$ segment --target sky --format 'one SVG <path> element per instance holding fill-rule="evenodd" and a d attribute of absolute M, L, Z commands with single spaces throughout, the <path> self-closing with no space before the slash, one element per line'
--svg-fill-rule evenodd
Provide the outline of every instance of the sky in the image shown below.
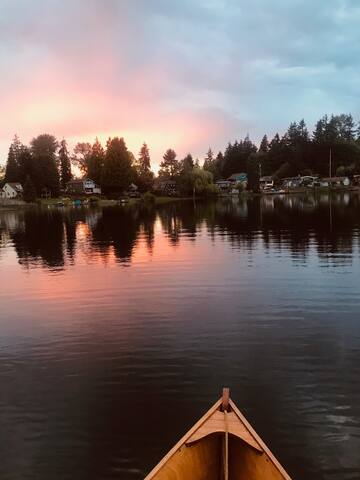
<path fill-rule="evenodd" d="M 360 79 L 360 2 L 355 0 L 59 0 L 0 0 L 0 163 L 5 163 L 9 145 L 16 132 L 25 144 L 40 133 L 52 133 L 59 139 L 66 138 L 71 147 L 78 141 L 93 141 L 96 136 L 104 143 L 109 136 L 123 136 L 130 150 L 136 155 L 143 141 L 148 143 L 155 170 L 166 148 L 174 148 L 181 159 L 188 151 L 202 160 L 210 146 L 216 152 L 230 141 L 242 138 L 247 134 L 257 143 L 265 132 L 271 136 L 286 129 L 290 122 L 304 118 L 311 131 L 316 120 L 326 113 L 352 113 L 356 121 L 360 119 L 359 91 Z"/>

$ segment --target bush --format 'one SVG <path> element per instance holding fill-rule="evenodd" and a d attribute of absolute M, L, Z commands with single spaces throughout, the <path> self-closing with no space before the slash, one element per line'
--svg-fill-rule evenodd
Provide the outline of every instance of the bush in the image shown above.
<path fill-rule="evenodd" d="M 219 193 L 220 192 L 218 187 L 214 184 L 210 184 L 206 186 L 205 185 L 203 192 L 204 195 L 209 197 L 212 196 L 217 196 Z"/>
<path fill-rule="evenodd" d="M 143 202 L 148 205 L 154 205 L 156 201 L 156 196 L 150 192 L 146 192 L 142 197 Z"/>

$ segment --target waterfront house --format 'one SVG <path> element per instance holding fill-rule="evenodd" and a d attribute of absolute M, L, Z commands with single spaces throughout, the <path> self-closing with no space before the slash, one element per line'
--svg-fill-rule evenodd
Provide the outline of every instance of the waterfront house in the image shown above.
<path fill-rule="evenodd" d="M 352 182 L 354 186 L 358 186 L 359 188 L 360 184 L 360 175 L 354 175 L 353 178 L 353 182 Z"/>
<path fill-rule="evenodd" d="M 270 176 L 264 176 L 260 178 L 260 188 L 261 190 L 265 190 L 272 189 L 274 186 L 274 181 L 272 177 Z"/>
<path fill-rule="evenodd" d="M 307 187 L 314 187 L 319 182 L 319 178 L 318 176 L 314 176 L 308 175 L 306 176 L 302 176 L 301 178 L 301 182 L 302 186 Z"/>
<path fill-rule="evenodd" d="M 223 192 L 226 191 L 231 187 L 232 183 L 230 181 L 226 180 L 219 180 L 215 182 L 215 184 L 219 189 L 219 190 Z"/>
<path fill-rule="evenodd" d="M 236 184 L 234 185 L 244 184 L 245 187 L 247 183 L 247 174 L 245 173 L 234 173 L 227 179 L 232 185 Z"/>
<path fill-rule="evenodd" d="M 66 192 L 70 194 L 79 194 L 88 195 L 97 194 L 97 195 L 101 194 L 101 188 L 92 180 L 88 178 L 82 179 L 74 179 L 67 183 Z"/>
<path fill-rule="evenodd" d="M 132 183 L 131 183 L 128 188 L 127 192 L 126 192 L 129 197 L 135 197 L 133 198 L 140 197 L 140 194 L 138 190 L 138 186 L 136 184 Z"/>
<path fill-rule="evenodd" d="M 323 187 L 335 187 L 350 186 L 351 181 L 350 181 L 349 177 L 328 177 L 324 178 L 320 178 L 320 186 Z"/>
<path fill-rule="evenodd" d="M 1 197 L 4 198 L 11 199 L 22 198 L 23 194 L 23 188 L 21 184 L 16 182 L 10 182 L 5 184 L 1 191 Z"/>
<path fill-rule="evenodd" d="M 177 188 L 177 184 L 175 180 L 171 179 L 161 178 L 159 178 L 155 180 L 153 189 L 163 195 L 175 196 L 178 192 Z"/>
<path fill-rule="evenodd" d="M 290 177 L 282 179 L 282 188 L 287 189 L 292 189 L 301 187 L 302 183 L 302 180 L 300 176 L 296 176 L 298 177 Z"/>

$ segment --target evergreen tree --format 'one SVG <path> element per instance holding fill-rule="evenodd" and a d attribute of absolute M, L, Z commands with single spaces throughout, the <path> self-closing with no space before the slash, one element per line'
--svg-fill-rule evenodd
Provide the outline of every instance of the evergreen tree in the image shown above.
<path fill-rule="evenodd" d="M 146 143 L 144 142 L 139 153 L 139 156 L 135 164 L 137 175 L 137 181 L 140 192 L 145 192 L 151 190 L 153 183 L 154 179 L 154 175 L 151 169 L 151 161 L 150 156 L 149 149 Z"/>
<path fill-rule="evenodd" d="M 180 172 L 180 166 L 179 162 L 176 158 L 176 153 L 173 149 L 168 149 L 163 156 L 163 160 L 160 164 L 159 176 L 170 179 L 175 179 Z"/>
<path fill-rule="evenodd" d="M 221 152 L 219 152 L 217 157 L 215 159 L 214 156 L 213 152 L 210 147 L 209 149 L 204 160 L 203 169 L 211 173 L 215 182 L 217 180 L 221 177 L 220 173 L 220 170 L 222 165 L 223 157 Z"/>
<path fill-rule="evenodd" d="M 5 182 L 21 182 L 21 171 L 19 163 L 19 156 L 21 151 L 22 145 L 17 135 L 15 135 L 13 140 L 9 148 L 8 156 L 6 165 L 5 176 Z"/>
<path fill-rule="evenodd" d="M 269 149 L 269 142 L 266 134 L 265 134 L 262 139 L 260 144 L 259 151 L 259 152 L 266 153 L 264 154 L 268 153 Z"/>
<path fill-rule="evenodd" d="M 226 178 L 235 173 L 245 172 L 247 167 L 247 160 L 252 153 L 256 153 L 257 148 L 250 139 L 248 135 L 241 142 L 235 141 L 234 144 L 229 143 L 225 151 L 222 172 L 223 177 Z"/>
<path fill-rule="evenodd" d="M 60 169 L 60 179 L 62 188 L 65 189 L 67 184 L 71 179 L 72 178 L 70 157 L 67 146 L 66 140 L 64 138 L 60 143 L 59 155 Z"/>
<path fill-rule="evenodd" d="M 282 144 L 283 152 L 286 157 L 286 162 L 290 164 L 293 175 L 298 175 L 307 168 L 310 168 L 311 164 L 308 157 L 309 155 L 309 144 L 310 138 L 304 120 L 302 120 L 298 123 L 292 122 L 282 139 Z"/>
<path fill-rule="evenodd" d="M 281 165 L 278 169 L 278 170 L 274 172 L 273 177 L 276 179 L 280 179 L 293 176 L 293 171 L 292 167 L 289 162 L 285 162 L 281 164 Z"/>
<path fill-rule="evenodd" d="M 31 176 L 27 176 L 24 184 L 23 191 L 23 198 L 25 202 L 30 203 L 35 201 L 36 199 L 36 190 L 34 185 L 30 177 Z"/>
<path fill-rule="evenodd" d="M 140 175 L 149 172 L 151 169 L 151 162 L 149 149 L 146 143 L 144 142 L 140 150 L 139 155 L 137 162 L 137 168 Z"/>
<path fill-rule="evenodd" d="M 271 141 L 269 145 L 269 150 L 267 156 L 267 160 L 262 167 L 262 175 L 268 175 L 272 174 L 277 171 L 282 164 L 287 160 L 287 152 L 285 146 L 284 140 L 280 138 L 279 134 L 276 133 Z"/>
<path fill-rule="evenodd" d="M 216 157 L 215 162 L 215 172 L 213 172 L 212 171 L 214 180 L 217 180 L 223 177 L 224 160 L 224 156 L 222 152 L 220 151 L 219 151 Z"/>
<path fill-rule="evenodd" d="M 260 190 L 260 175 L 259 154 L 253 153 L 247 158 L 247 189 L 257 194 Z"/>
<path fill-rule="evenodd" d="M 20 172 L 19 177 L 19 182 L 23 184 L 26 180 L 28 175 L 31 178 L 35 178 L 36 174 L 36 168 L 33 156 L 29 147 L 22 145 L 19 154 L 18 159 L 18 163 Z"/>
<path fill-rule="evenodd" d="M 6 165 L 5 176 L 5 182 L 15 182 L 19 180 L 19 170 L 12 143 L 9 148 L 8 156 Z"/>
<path fill-rule="evenodd" d="M 356 136 L 356 140 L 359 144 L 360 142 L 360 122 L 358 122 L 355 134 Z"/>
<path fill-rule="evenodd" d="M 129 184 L 134 178 L 135 173 L 132 164 L 131 155 L 127 148 L 123 138 L 114 137 L 108 139 L 104 165 L 102 172 L 102 186 L 105 192 L 110 195 L 115 195 L 121 193 L 128 188 Z"/>
<path fill-rule="evenodd" d="M 35 184 L 38 193 L 49 192 L 54 197 L 58 196 L 60 189 L 59 174 L 57 165 L 56 150 L 57 152 L 58 144 L 56 138 L 52 135 L 46 134 L 42 134 L 31 140 L 31 150 L 34 161 L 35 171 L 32 180 Z"/>
<path fill-rule="evenodd" d="M 211 169 L 215 160 L 214 161 L 214 156 L 212 151 L 210 147 L 209 147 L 208 151 L 204 160 L 203 168 L 204 170 L 211 171 Z"/>
<path fill-rule="evenodd" d="M 330 118 L 326 115 L 321 118 L 316 124 L 313 134 L 311 149 L 312 159 L 315 171 L 322 174 L 327 174 L 329 167 L 329 160 L 330 148 L 332 153 L 332 164 L 334 172 L 340 167 L 346 168 L 351 167 L 356 168 L 360 161 L 360 154 L 359 145 L 356 141 L 356 132 L 354 120 L 351 115 L 342 114 L 342 115 L 331 116 Z"/>

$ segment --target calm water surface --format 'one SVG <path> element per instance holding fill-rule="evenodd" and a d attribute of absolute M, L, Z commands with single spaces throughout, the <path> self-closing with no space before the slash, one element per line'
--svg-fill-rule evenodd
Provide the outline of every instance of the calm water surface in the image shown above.
<path fill-rule="evenodd" d="M 360 467 L 360 195 L 339 194 L 332 197 L 269 196 L 248 201 L 226 200 L 210 203 L 174 203 L 154 209 L 131 207 L 92 209 L 0 211 L 0 476 L 1 480 L 140 479 L 219 396 L 222 385 L 230 385 L 234 399 L 295 480 L 359 480 Z"/>

